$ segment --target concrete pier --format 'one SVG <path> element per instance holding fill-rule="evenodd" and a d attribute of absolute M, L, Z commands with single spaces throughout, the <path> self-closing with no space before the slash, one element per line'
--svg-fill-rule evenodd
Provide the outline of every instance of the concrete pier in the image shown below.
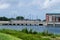
<path fill-rule="evenodd" d="M 28 20 L 29 21 L 23 20 L 14 20 L 10 21 L 0 21 L 0 25 L 17 25 L 28 26 L 44 26 L 51 25 L 55 26 L 56 25 L 60 25 L 60 22 L 50 22 L 46 23 L 48 22 L 37 21 L 31 20 L 32 21 Z"/>
<path fill-rule="evenodd" d="M 10 21 L 0 21 L 0 25 L 18 25 L 29 26 L 40 26 L 38 25 L 43 26 L 43 22 L 39 21 L 29 20 L 25 21 L 27 20 L 14 20 Z"/>

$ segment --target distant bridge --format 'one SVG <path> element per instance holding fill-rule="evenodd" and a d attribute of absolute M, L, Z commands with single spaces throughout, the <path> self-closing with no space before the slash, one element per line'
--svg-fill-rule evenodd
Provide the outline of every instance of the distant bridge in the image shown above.
<path fill-rule="evenodd" d="M 0 25 L 17 25 L 28 26 L 42 26 L 53 25 L 54 26 L 59 24 L 60 26 L 60 22 L 47 22 L 49 23 L 40 21 L 35 20 L 37 21 L 31 20 L 14 20 L 10 21 L 0 21 Z"/>
<path fill-rule="evenodd" d="M 40 21 L 28 20 L 13 20 L 11 21 L 0 21 L 0 25 L 19 25 L 30 26 L 41 26 L 45 24 L 46 23 L 44 23 Z"/>

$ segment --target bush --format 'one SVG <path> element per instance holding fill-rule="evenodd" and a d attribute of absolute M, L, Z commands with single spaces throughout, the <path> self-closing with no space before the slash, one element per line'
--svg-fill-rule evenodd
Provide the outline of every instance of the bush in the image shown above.
<path fill-rule="evenodd" d="M 51 40 L 48 38 L 42 38 L 39 40 Z"/>
<path fill-rule="evenodd" d="M 29 31 L 30 35 L 31 34 L 33 33 L 31 28 Z"/>
<path fill-rule="evenodd" d="M 52 35 L 51 38 L 56 38 L 56 36 L 54 35 Z"/>
<path fill-rule="evenodd" d="M 35 30 L 33 33 L 34 34 L 38 34 Z"/>
<path fill-rule="evenodd" d="M 22 32 L 27 33 L 29 33 L 27 29 L 27 28 L 23 29 L 22 28 Z"/>
<path fill-rule="evenodd" d="M 54 34 L 47 32 L 49 31 L 45 31 L 41 33 L 43 36 L 50 36 L 54 35 Z"/>
<path fill-rule="evenodd" d="M 37 34 L 37 32 L 32 30 L 31 28 L 28 32 L 28 29 L 26 28 L 21 30 L 23 31 L 22 32 L 29 34 Z"/>

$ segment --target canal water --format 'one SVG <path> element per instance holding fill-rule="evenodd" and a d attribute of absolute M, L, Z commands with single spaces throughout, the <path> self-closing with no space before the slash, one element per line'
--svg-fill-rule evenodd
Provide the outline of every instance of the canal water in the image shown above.
<path fill-rule="evenodd" d="M 10 29 L 14 30 L 12 29 L 17 30 L 21 30 L 25 28 L 29 29 L 28 30 L 32 29 L 33 31 L 42 32 L 46 30 L 48 30 L 49 33 L 60 34 L 60 27 L 56 26 L 58 27 L 46 26 L 48 27 L 44 26 L 0 26 L 0 29 Z"/>

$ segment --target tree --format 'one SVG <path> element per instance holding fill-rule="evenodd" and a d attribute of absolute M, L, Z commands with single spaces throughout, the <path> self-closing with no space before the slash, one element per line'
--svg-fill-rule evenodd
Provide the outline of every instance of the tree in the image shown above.
<path fill-rule="evenodd" d="M 37 19 L 35 20 L 41 21 L 41 19 Z"/>
<path fill-rule="evenodd" d="M 19 20 L 23 20 L 25 18 L 21 16 L 17 16 L 16 19 Z"/>
<path fill-rule="evenodd" d="M 46 22 L 46 19 L 44 19 L 43 22 Z"/>
<path fill-rule="evenodd" d="M 0 17 L 0 21 L 8 21 L 10 20 L 6 17 Z"/>
<path fill-rule="evenodd" d="M 15 20 L 15 18 L 9 18 L 9 20 Z"/>

